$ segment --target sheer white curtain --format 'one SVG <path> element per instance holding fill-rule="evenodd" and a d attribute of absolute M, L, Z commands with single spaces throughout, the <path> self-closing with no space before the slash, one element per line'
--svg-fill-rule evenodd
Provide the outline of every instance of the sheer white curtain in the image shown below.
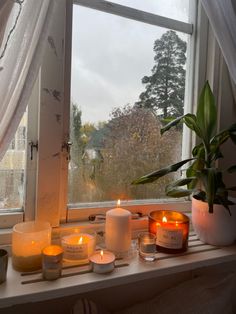
<path fill-rule="evenodd" d="M 12 138 L 16 131 L 23 114 L 26 108 L 29 97 L 41 64 L 43 52 L 47 39 L 50 20 L 52 20 L 53 10 L 55 4 L 53 0 L 1 0 L 0 3 L 0 92 L 0 161 L 8 147 Z"/>
<path fill-rule="evenodd" d="M 232 79 L 233 83 L 236 84 L 236 0 L 201 0 L 203 6 L 209 19 L 214 32 L 225 59 L 227 65 Z"/>

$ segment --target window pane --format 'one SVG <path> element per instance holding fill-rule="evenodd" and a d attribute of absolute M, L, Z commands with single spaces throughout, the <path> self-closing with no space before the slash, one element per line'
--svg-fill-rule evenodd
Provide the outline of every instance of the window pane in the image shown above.
<path fill-rule="evenodd" d="M 23 204 L 24 192 L 25 170 L 26 146 L 26 132 L 27 118 L 27 114 L 25 113 L 22 119 L 15 135 L 12 141 L 9 146 L 8 150 L 0 163 L 0 209 L 22 208 Z"/>
<path fill-rule="evenodd" d="M 69 203 L 114 200 L 118 198 L 125 199 L 140 199 L 164 197 L 164 185 L 170 181 L 171 177 L 166 177 L 156 183 L 150 185 L 134 186 L 130 184 L 137 177 L 179 160 L 181 155 L 182 131 L 181 127 L 160 137 L 160 128 L 164 118 L 171 116 L 175 117 L 183 114 L 183 104 L 185 80 L 186 46 L 187 36 L 175 32 L 74 5 L 73 22 L 72 81 L 71 137 L 73 144 L 69 172 Z"/>
<path fill-rule="evenodd" d="M 146 1 L 140 0 L 112 0 L 112 2 L 126 6 L 141 10 L 147 12 L 167 17 L 173 19 L 179 20 L 184 22 L 188 22 L 189 14 L 189 0 L 144 0 Z"/>

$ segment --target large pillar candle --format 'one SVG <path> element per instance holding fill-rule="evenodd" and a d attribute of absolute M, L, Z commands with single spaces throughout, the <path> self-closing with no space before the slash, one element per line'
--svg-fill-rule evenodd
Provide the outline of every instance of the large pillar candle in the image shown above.
<path fill-rule="evenodd" d="M 131 214 L 129 211 L 119 207 L 119 200 L 118 202 L 118 207 L 107 211 L 106 216 L 105 238 L 106 246 L 107 249 L 116 253 L 120 253 L 128 251 L 130 247 L 131 243 Z"/>

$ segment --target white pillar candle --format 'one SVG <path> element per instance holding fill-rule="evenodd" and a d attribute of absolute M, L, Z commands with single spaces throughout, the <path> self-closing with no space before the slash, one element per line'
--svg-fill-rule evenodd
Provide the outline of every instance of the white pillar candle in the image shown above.
<path fill-rule="evenodd" d="M 128 251 L 130 247 L 131 243 L 131 214 L 129 211 L 119 207 L 107 211 L 106 216 L 105 236 L 106 248 L 116 253 L 120 253 Z M 119 200 L 118 202 L 118 207 L 119 205 Z"/>
<path fill-rule="evenodd" d="M 13 227 L 12 240 L 12 260 L 13 266 L 16 270 L 21 271 L 31 271 L 36 270 L 41 268 L 42 260 L 42 250 L 51 243 L 51 228 L 49 222 L 30 221 L 17 224 Z"/>
<path fill-rule="evenodd" d="M 93 271 L 96 273 L 102 274 L 103 273 L 108 273 L 114 270 L 115 265 L 114 262 L 115 260 L 115 256 L 112 252 L 106 251 L 101 250 L 101 251 L 94 253 L 89 259 L 92 266 Z"/>
<path fill-rule="evenodd" d="M 95 236 L 91 234 L 85 233 L 77 233 L 62 237 L 62 246 L 64 253 L 64 260 L 71 261 L 84 261 L 88 260 L 89 256 L 94 252 L 95 246 Z"/>

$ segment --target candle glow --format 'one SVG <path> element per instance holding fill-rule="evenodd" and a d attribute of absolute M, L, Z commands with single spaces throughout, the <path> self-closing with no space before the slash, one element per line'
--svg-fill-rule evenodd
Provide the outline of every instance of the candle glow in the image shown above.
<path fill-rule="evenodd" d="M 103 250 L 100 251 L 101 261 L 103 258 L 103 254 L 104 256 Z"/>
<path fill-rule="evenodd" d="M 117 207 L 120 207 L 121 202 L 119 198 L 117 201 Z"/>
<path fill-rule="evenodd" d="M 164 216 L 162 219 L 163 224 L 164 223 L 167 223 L 167 218 Z"/>

